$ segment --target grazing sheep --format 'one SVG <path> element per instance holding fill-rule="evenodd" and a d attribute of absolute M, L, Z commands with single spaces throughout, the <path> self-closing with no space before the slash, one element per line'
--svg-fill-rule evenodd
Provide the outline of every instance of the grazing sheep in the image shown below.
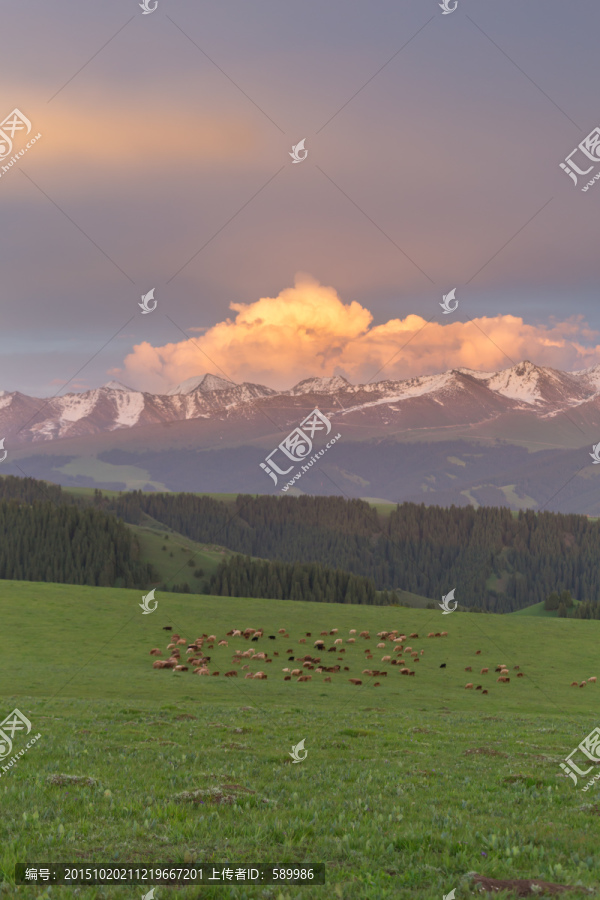
<path fill-rule="evenodd" d="M 385 662 L 390 662 L 391 658 L 391 656 L 387 655 L 382 657 L 382 661 Z"/>
<path fill-rule="evenodd" d="M 418 651 L 412 651 L 411 654 L 412 657 L 416 659 L 417 657 L 418 659 Z"/>
<path fill-rule="evenodd" d="M 488 690 L 486 689 L 482 691 L 482 694 L 488 694 Z"/>
<path fill-rule="evenodd" d="M 435 633 L 435 637 L 441 636 L 441 633 Z"/>
<path fill-rule="evenodd" d="M 485 674 L 489 673 L 489 669 L 487 668 L 482 668 L 480 674 Z"/>
<path fill-rule="evenodd" d="M 573 681 L 570 686 L 578 687 L 579 685 L 579 683 L 575 681 Z"/>
<path fill-rule="evenodd" d="M 479 684 L 476 688 L 476 690 L 482 690 L 482 686 L 480 685 Z"/>
<path fill-rule="evenodd" d="M 299 639 L 299 641 L 297 642 L 304 644 L 306 643 L 306 639 L 304 637 L 303 639 Z"/>
<path fill-rule="evenodd" d="M 162 656 L 162 652 L 159 648 L 155 648 L 150 651 L 150 655 L 157 656 Z"/>
<path fill-rule="evenodd" d="M 518 678 L 524 677 L 524 674 L 520 672 L 516 674 Z"/>
<path fill-rule="evenodd" d="M 381 682 L 375 682 L 373 686 L 376 687 L 382 686 L 380 684 L 380 683 Z"/>
<path fill-rule="evenodd" d="M 238 672 L 234 670 L 224 673 L 224 677 L 238 677 Z"/>
<path fill-rule="evenodd" d="M 354 678 L 350 678 L 349 681 L 351 683 L 355 685 L 362 685 L 362 681 L 359 679 Z"/>
<path fill-rule="evenodd" d="M 174 667 L 174 671 L 187 671 L 190 669 L 186 666 L 180 665 L 178 665 Z"/>
<path fill-rule="evenodd" d="M 385 649 L 385 643 L 383 642 L 381 642 L 377 644 L 377 649 Z"/>
<path fill-rule="evenodd" d="M 445 663 L 439 665 L 440 668 L 445 668 L 447 664 Z"/>
<path fill-rule="evenodd" d="M 321 637 L 328 636 L 328 632 L 326 631 L 322 631 L 320 634 Z"/>
<path fill-rule="evenodd" d="M 259 635 L 256 635 L 256 634 L 251 638 L 252 642 L 257 642 L 259 639 Z"/>
<path fill-rule="evenodd" d="M 588 683 L 596 683 L 597 679 L 596 675 L 587 679 Z"/>
<path fill-rule="evenodd" d="M 172 626 L 164 626 L 163 629 L 164 630 L 172 631 Z"/>
<path fill-rule="evenodd" d="M 405 648 L 405 652 L 408 653 L 412 651 L 412 646 L 408 646 Z"/>
<path fill-rule="evenodd" d="M 448 632 L 446 631 L 442 631 L 440 634 L 440 636 L 448 636 Z"/>
<path fill-rule="evenodd" d="M 402 645 L 401 645 L 394 648 L 394 652 L 398 653 L 402 653 L 403 652 L 403 648 Z"/>
<path fill-rule="evenodd" d="M 313 676 L 307 675 L 303 675 L 297 678 L 297 682 L 307 682 L 311 680 Z"/>
<path fill-rule="evenodd" d="M 409 675 L 410 671 L 408 668 L 402 668 L 400 672 L 401 675 Z"/>
<path fill-rule="evenodd" d="M 214 671 L 214 672 L 210 674 L 213 676 L 219 676 L 220 674 L 220 672 L 218 671 Z"/>
<path fill-rule="evenodd" d="M 283 634 L 285 633 L 285 629 L 284 628 L 280 628 L 278 631 L 279 634 Z"/>
<path fill-rule="evenodd" d="M 338 633 L 338 629 L 336 628 L 332 629 L 331 629 L 329 633 L 331 635 L 336 634 Z"/>
<path fill-rule="evenodd" d="M 468 683 L 465 685 L 465 689 L 473 689 L 474 686 L 473 683 Z"/>
<path fill-rule="evenodd" d="M 355 635 L 356 633 L 356 629 L 352 629 L 348 632 L 352 635 Z"/>
<path fill-rule="evenodd" d="M 518 671 L 520 668 L 521 667 L 517 665 L 513 667 L 513 670 Z"/>
<path fill-rule="evenodd" d="M 209 669 L 205 667 L 203 667 L 196 670 L 194 670 L 194 674 L 198 674 L 200 676 L 206 676 L 210 674 Z"/>
<path fill-rule="evenodd" d="M 374 673 L 371 670 L 367 669 L 366 669 L 362 671 L 363 676 L 364 675 L 373 676 Z"/>
<path fill-rule="evenodd" d="M 479 655 L 481 654 L 481 650 L 477 650 L 479 651 L 476 651 L 475 655 Z"/>
<path fill-rule="evenodd" d="M 236 629 L 235 631 L 234 629 L 231 635 L 231 636 L 238 637 L 240 637 L 242 633 L 241 632 L 241 631 Z"/>
<path fill-rule="evenodd" d="M 224 640 L 218 642 L 218 646 L 223 646 L 227 647 L 228 646 L 228 642 Z"/>
<path fill-rule="evenodd" d="M 348 638 L 346 642 L 349 643 L 355 643 L 355 638 Z"/>
<path fill-rule="evenodd" d="M 254 678 L 260 680 L 264 680 L 268 677 L 264 672 L 260 671 L 256 673 L 255 674 Z"/>
<path fill-rule="evenodd" d="M 349 671 L 349 667 L 344 667 L 344 671 Z"/>
<path fill-rule="evenodd" d="M 418 633 L 411 633 L 409 636 L 410 639 L 418 638 L 419 637 Z"/>
<path fill-rule="evenodd" d="M 465 670 L 466 672 L 470 672 L 472 671 L 472 667 L 468 666 L 470 667 L 466 667 Z"/>
<path fill-rule="evenodd" d="M 302 671 L 299 669 L 293 669 L 290 674 L 295 677 L 300 676 L 302 675 Z"/>
<path fill-rule="evenodd" d="M 510 682 L 510 678 L 505 676 L 501 676 L 497 678 L 497 682 L 503 683 L 507 683 Z"/>
<path fill-rule="evenodd" d="M 425 651 L 422 648 L 420 652 L 421 656 L 423 655 Z"/>
<path fill-rule="evenodd" d="M 153 668 L 156 669 L 160 669 L 165 668 L 165 663 L 164 661 L 156 660 L 153 664 Z"/>
<path fill-rule="evenodd" d="M 435 637 L 435 633 L 431 632 L 427 634 L 428 639 L 429 638 L 431 638 Z"/>
<path fill-rule="evenodd" d="M 306 634 L 305 632 L 306 637 L 311 637 L 312 635 L 312 633 L 311 632 L 307 632 Z"/>
<path fill-rule="evenodd" d="M 186 640 L 181 638 L 177 642 L 178 645 L 186 645 L 187 643 L 187 641 Z"/>
<path fill-rule="evenodd" d="M 290 675 L 286 675 L 284 678 L 284 681 L 288 681 L 291 680 L 291 676 Z"/>
<path fill-rule="evenodd" d="M 361 633 L 360 631 L 359 637 L 364 637 L 362 638 L 370 639 L 370 635 L 368 631 L 362 631 Z"/>
<path fill-rule="evenodd" d="M 167 650 L 171 650 L 177 647 L 176 643 L 171 643 L 167 646 Z"/>
<path fill-rule="evenodd" d="M 334 640 L 334 645 L 338 645 L 343 643 L 343 639 L 339 638 Z"/>
<path fill-rule="evenodd" d="M 579 686 L 580 688 L 586 686 L 587 682 L 585 680 L 581 682 Z"/>
<path fill-rule="evenodd" d="M 252 679 L 254 678 L 254 674 L 250 672 L 249 672 L 243 677 L 246 679 Z"/>
<path fill-rule="evenodd" d="M 415 671 L 413 670 L 414 671 L 409 671 L 409 676 L 415 676 Z M 387 673 L 383 673 L 381 674 L 385 674 Z"/>

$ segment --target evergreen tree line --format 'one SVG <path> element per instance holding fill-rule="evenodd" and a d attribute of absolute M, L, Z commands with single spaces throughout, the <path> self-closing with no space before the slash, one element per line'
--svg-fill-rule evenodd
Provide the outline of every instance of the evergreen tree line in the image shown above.
<path fill-rule="evenodd" d="M 374 583 L 369 579 L 336 569 L 327 568 L 319 564 L 306 564 L 251 560 L 248 556 L 237 555 L 222 562 L 210 580 L 207 592 L 211 594 L 240 597 L 266 598 L 365 605 L 388 605 L 396 599 L 385 592 L 377 593 Z"/>
<path fill-rule="evenodd" d="M 71 504 L 59 504 L 34 500 L 30 503 L 13 500 L 0 500 L 0 579 L 8 579 L 133 588 L 144 588 L 158 577 L 152 565 L 141 562 L 139 544 L 126 525 L 114 516 L 92 508 L 83 509 Z"/>
<path fill-rule="evenodd" d="M 600 571 L 595 561 L 600 557 L 600 524 L 580 515 L 522 511 L 515 515 L 505 507 L 440 507 L 401 503 L 389 516 L 380 516 L 366 501 L 329 497 L 287 497 L 239 495 L 233 504 L 191 494 L 144 494 L 139 490 L 112 500 L 101 495 L 96 500 L 129 521 L 141 521 L 145 513 L 200 543 L 218 543 L 244 555 L 286 562 L 312 562 L 372 579 L 378 590 L 402 589 L 437 599 L 454 587 L 460 605 L 500 613 L 510 612 L 545 600 L 550 592 L 568 590 L 579 600 L 592 601 L 600 596 Z"/>

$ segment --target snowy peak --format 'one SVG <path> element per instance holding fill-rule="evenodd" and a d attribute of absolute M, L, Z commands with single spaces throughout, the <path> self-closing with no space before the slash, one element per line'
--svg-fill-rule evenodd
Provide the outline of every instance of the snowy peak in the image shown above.
<path fill-rule="evenodd" d="M 220 390 L 227 390 L 236 387 L 234 383 L 213 374 L 208 373 L 203 376 L 194 376 L 171 388 L 166 393 L 167 396 L 182 395 L 189 394 L 197 390 L 205 393 Z"/>
<path fill-rule="evenodd" d="M 334 393 L 338 391 L 350 389 L 351 385 L 346 379 L 341 376 L 332 376 L 330 377 L 314 377 L 305 379 L 293 387 L 288 393 L 293 396 L 311 393 Z"/>
<path fill-rule="evenodd" d="M 135 392 L 130 388 L 117 381 L 113 380 L 103 385 L 103 389 L 112 390 L 116 390 L 128 392 Z"/>

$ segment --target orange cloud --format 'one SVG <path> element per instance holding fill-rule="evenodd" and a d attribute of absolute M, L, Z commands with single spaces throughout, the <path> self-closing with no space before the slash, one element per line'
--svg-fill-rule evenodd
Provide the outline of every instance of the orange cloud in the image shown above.
<path fill-rule="evenodd" d="M 508 315 L 475 318 L 472 322 L 430 322 L 416 314 L 372 327 L 373 315 L 357 301 L 345 305 L 333 287 L 325 287 L 306 274 L 299 274 L 294 287 L 285 289 L 275 298 L 262 298 L 253 303 L 229 305 L 238 315 L 215 325 L 197 337 L 155 348 L 147 342 L 136 345 L 121 367 L 109 373 L 130 385 L 152 391 L 162 391 L 176 383 L 209 370 L 237 382 L 254 381 L 285 390 L 305 377 L 341 374 L 354 383 L 385 379 L 400 379 L 462 367 L 483 371 L 500 369 L 527 358 L 537 364 L 572 370 L 600 363 L 600 344 L 590 343 L 599 335 L 587 326 L 580 315 L 548 326 L 527 324 L 519 317 Z"/>

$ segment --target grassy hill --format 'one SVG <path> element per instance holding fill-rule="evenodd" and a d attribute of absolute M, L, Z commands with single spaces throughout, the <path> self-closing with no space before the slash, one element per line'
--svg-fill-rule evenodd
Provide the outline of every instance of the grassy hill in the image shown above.
<path fill-rule="evenodd" d="M 322 888 L 203 887 L 203 898 L 387 900 L 430 900 L 456 889 L 456 900 L 479 895 L 464 875 L 474 871 L 496 878 L 526 878 L 600 887 L 600 861 L 597 848 L 597 786 L 585 794 L 562 774 L 558 764 L 595 726 L 599 684 L 576 690 L 569 683 L 596 674 L 600 622 L 455 613 L 442 618 L 439 610 L 399 609 L 156 593 L 157 612 L 141 615 L 141 592 L 65 585 L 1 581 L 0 613 L 5 639 L 0 657 L 0 694 L 5 716 L 16 707 L 29 717 L 40 740 L 6 772 L 0 770 L 0 876 L 10 877 L 15 861 L 63 859 L 83 863 L 212 861 L 240 865 L 254 859 L 288 864 L 326 862 L 328 884 Z M 228 637 L 229 647 L 210 650 L 212 678 L 153 669 L 149 648 L 168 645 L 167 625 L 190 641 L 204 632 L 222 638 L 232 627 L 264 627 L 266 636 L 256 643 Z M 346 653 L 321 653 L 325 664 L 349 666 L 328 683 L 314 671 L 308 684 L 283 681 L 289 655 L 314 654 L 314 637 L 337 626 Z M 382 662 L 375 632 L 394 628 L 422 635 L 408 643 L 420 653 L 413 678 Z M 225 679 L 234 649 L 265 651 L 274 662 L 246 662 L 251 671 L 266 670 L 268 680 Z M 79 888 L 78 899 L 131 897 L 131 887 Z M 366 644 L 374 654 L 369 666 L 389 670 L 386 678 L 363 677 Z M 510 684 L 498 684 L 492 668 L 502 662 L 511 668 Z M 301 764 L 291 764 L 290 750 L 303 739 L 308 756 Z M 371 630 L 372 639 L 346 643 L 350 628 Z M 21 898 L 50 897 L 38 887 L 20 887 Z M 182 900 L 198 896 L 197 886 L 177 889 Z M 482 684 L 490 693 L 463 689 L 467 680 Z M 448 638 L 423 637 L 443 626 Z M 512 666 L 519 665 L 525 677 L 517 679 Z M 362 678 L 362 686 L 350 685 L 349 677 Z M 64 780 L 65 775 L 94 782 Z"/>

